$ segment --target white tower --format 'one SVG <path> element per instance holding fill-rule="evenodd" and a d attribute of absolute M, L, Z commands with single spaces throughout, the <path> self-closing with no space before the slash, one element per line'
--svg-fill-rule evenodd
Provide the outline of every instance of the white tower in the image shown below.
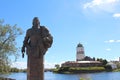
<path fill-rule="evenodd" d="M 83 45 L 79 43 L 77 46 L 76 51 L 76 61 L 80 61 L 84 59 L 85 58 L 84 49 Z"/>

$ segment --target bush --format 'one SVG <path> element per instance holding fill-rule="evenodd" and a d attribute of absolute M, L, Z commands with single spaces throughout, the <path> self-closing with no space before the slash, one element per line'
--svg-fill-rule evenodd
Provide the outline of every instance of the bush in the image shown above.
<path fill-rule="evenodd" d="M 15 68 L 11 68 L 10 72 L 19 72 L 19 69 Z"/>
<path fill-rule="evenodd" d="M 106 71 L 112 71 L 112 69 L 111 65 L 108 65 L 104 66 Z"/>
<path fill-rule="evenodd" d="M 58 70 L 61 71 L 69 71 L 69 68 L 71 67 L 62 67 Z"/>

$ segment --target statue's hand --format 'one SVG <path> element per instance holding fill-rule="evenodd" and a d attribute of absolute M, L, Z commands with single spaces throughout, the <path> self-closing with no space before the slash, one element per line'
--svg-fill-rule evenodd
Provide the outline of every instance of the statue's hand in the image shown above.
<path fill-rule="evenodd" d="M 24 54 L 22 54 L 22 58 L 24 58 Z"/>
<path fill-rule="evenodd" d="M 22 47 L 22 52 L 21 50 L 22 54 L 22 58 L 24 58 L 25 48 L 26 47 Z"/>
<path fill-rule="evenodd" d="M 23 55 L 25 52 L 25 47 L 24 48 L 23 46 L 21 51 Z"/>

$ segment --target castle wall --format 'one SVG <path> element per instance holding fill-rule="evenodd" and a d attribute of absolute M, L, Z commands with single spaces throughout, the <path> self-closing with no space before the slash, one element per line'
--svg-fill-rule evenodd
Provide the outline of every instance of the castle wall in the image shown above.
<path fill-rule="evenodd" d="M 98 67 L 102 66 L 102 63 L 98 61 L 85 61 L 73 62 L 71 62 L 69 61 L 64 63 L 60 66 L 65 67 Z"/>

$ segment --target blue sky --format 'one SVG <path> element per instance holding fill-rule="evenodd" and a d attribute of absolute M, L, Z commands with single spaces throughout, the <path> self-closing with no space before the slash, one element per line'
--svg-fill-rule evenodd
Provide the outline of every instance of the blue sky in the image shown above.
<path fill-rule="evenodd" d="M 19 0 L 21 1 L 15 0 L 2 0 L 0 3 L 0 8 L 1 12 L 0 15 L 0 19 L 4 19 L 6 24 L 7 23 L 8 23 L 12 25 L 17 24 L 17 26 L 21 28 L 24 32 L 25 33 L 17 38 L 16 39 L 17 43 L 17 47 L 21 47 L 22 46 L 26 30 L 32 27 L 32 19 L 37 16 L 40 20 L 41 24 L 42 25 L 46 26 L 50 31 L 54 38 L 54 41 L 52 46 L 48 51 L 45 56 L 45 67 L 53 67 L 55 63 L 60 63 L 66 61 L 72 61 L 76 60 L 76 47 L 79 42 L 83 44 L 85 51 L 85 55 L 88 56 L 110 60 L 117 60 L 120 55 L 120 4 L 120 0 L 69 0 Z M 21 58 L 21 52 L 19 52 L 20 56 L 17 61 L 17 62 L 14 63 L 14 66 L 16 66 L 20 68 L 26 67 L 27 60 L 27 56 L 26 55 L 24 59 Z"/>

